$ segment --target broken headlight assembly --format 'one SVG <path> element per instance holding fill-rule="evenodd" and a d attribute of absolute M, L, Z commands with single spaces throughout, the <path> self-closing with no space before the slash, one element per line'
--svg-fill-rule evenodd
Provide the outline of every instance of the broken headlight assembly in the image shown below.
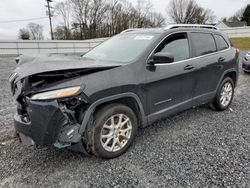
<path fill-rule="evenodd" d="M 81 87 L 79 86 L 75 86 L 77 87 L 72 87 L 61 89 L 49 91 L 36 94 L 35 94 L 31 96 L 31 100 L 41 100 L 58 99 L 68 97 L 74 96 L 80 93 L 81 91 Z"/>

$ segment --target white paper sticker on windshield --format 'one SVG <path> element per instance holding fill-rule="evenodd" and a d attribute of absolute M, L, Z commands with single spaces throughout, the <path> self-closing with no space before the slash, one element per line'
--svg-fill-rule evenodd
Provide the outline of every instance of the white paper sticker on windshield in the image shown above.
<path fill-rule="evenodd" d="M 146 35 L 139 35 L 134 38 L 136 40 L 150 40 L 154 38 L 154 36 Z"/>

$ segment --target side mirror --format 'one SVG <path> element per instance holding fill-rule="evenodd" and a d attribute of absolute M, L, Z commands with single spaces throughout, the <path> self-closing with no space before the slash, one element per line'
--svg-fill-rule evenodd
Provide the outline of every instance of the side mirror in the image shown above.
<path fill-rule="evenodd" d="M 163 52 L 157 52 L 159 53 L 155 53 L 152 58 L 152 59 L 149 63 L 154 65 L 155 64 L 165 64 L 174 62 L 174 56 L 172 54 Z"/>

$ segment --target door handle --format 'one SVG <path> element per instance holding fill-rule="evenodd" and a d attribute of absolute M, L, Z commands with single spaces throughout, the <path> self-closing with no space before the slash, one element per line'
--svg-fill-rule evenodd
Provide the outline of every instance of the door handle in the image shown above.
<path fill-rule="evenodd" d="M 195 66 L 189 65 L 188 65 L 184 67 L 184 70 L 192 70 L 194 67 Z"/>
<path fill-rule="evenodd" d="M 220 57 L 218 60 L 218 62 L 222 62 L 226 60 L 225 59 L 224 57 Z"/>

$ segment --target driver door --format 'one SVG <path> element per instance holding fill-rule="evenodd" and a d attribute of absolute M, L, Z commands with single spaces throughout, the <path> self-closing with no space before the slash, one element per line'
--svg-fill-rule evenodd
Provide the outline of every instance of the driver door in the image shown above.
<path fill-rule="evenodd" d="M 194 80 L 192 76 L 192 73 L 195 69 L 192 64 L 192 60 L 189 60 L 190 56 L 190 52 L 188 34 L 184 32 L 185 33 L 181 33 L 173 34 L 168 37 L 158 46 L 154 52 L 154 54 L 158 52 L 165 52 L 174 56 L 174 62 L 170 63 L 165 63 L 152 65 L 148 65 L 147 70 L 147 81 L 146 85 L 147 91 L 147 102 L 150 110 L 149 121 L 153 121 L 165 116 L 170 113 L 172 113 L 186 107 L 192 103 L 192 96 L 193 86 Z M 152 60 L 152 58 L 149 59 Z"/>

